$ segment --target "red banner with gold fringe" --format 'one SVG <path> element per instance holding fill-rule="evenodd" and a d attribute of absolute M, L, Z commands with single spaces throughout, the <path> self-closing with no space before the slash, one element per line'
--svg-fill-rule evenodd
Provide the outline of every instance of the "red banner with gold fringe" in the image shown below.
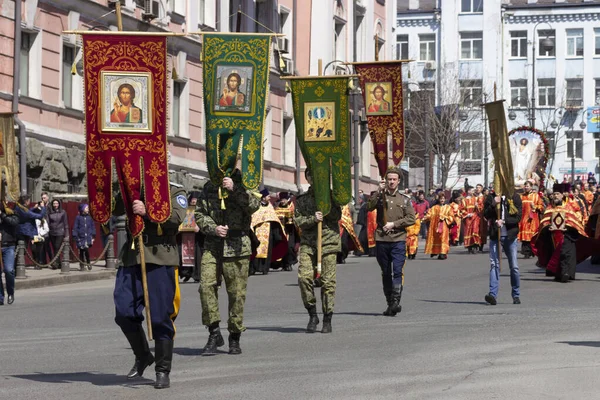
<path fill-rule="evenodd" d="M 403 111 L 402 78 L 402 63 L 397 61 L 390 62 L 354 63 L 355 70 L 358 75 L 364 98 L 369 133 L 373 144 L 373 151 L 378 167 L 380 175 L 384 176 L 388 168 L 388 147 L 387 140 L 388 136 L 392 135 L 392 159 L 395 166 L 399 165 L 404 156 L 405 143 Z"/>
<path fill-rule="evenodd" d="M 135 236 L 141 234 L 144 228 L 143 218 L 132 213 L 133 200 L 144 199 L 148 219 L 160 223 L 170 218 L 171 203 L 167 159 L 166 135 L 167 131 L 167 37 L 158 35 L 102 34 L 89 32 L 83 35 L 83 46 L 87 172 L 90 213 L 94 220 L 104 224 L 110 218 L 112 210 L 112 162 L 114 162 L 128 219 L 129 230 Z"/>

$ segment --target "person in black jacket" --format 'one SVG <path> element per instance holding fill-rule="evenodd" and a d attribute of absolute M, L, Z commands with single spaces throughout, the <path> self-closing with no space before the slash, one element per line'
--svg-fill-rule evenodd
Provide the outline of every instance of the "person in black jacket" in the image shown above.
<path fill-rule="evenodd" d="M 490 223 L 490 228 L 489 232 L 490 236 L 490 261 L 491 265 L 489 283 L 489 292 L 485 297 L 485 301 L 492 305 L 496 305 L 499 285 L 499 236 L 498 231 L 500 231 L 500 239 L 503 248 L 508 260 L 511 281 L 513 304 L 521 304 L 520 299 L 520 276 L 517 261 L 517 237 L 519 230 L 518 226 L 522 213 L 522 204 L 520 196 L 516 193 L 513 194 L 512 199 L 505 196 L 499 196 L 492 192 L 487 197 L 484 204 L 484 216 Z"/>
<path fill-rule="evenodd" d="M 4 203 L 0 201 L 0 225 L 1 247 L 2 266 L 5 277 L 6 283 L 7 302 L 11 305 L 14 301 L 15 273 L 14 264 L 15 266 L 15 250 L 17 239 L 16 229 L 19 223 L 19 219 L 12 209 L 4 205 Z M 0 305 L 4 305 L 4 288 L 0 272 Z"/>
<path fill-rule="evenodd" d="M 49 235 L 52 251 L 50 255 L 50 259 L 53 259 L 56 254 L 59 250 L 64 240 L 69 240 L 69 228 L 66 211 L 62 209 L 62 205 L 59 199 L 53 199 L 48 212 L 47 217 L 49 224 Z M 56 269 L 60 268 L 60 255 L 51 268 Z"/>

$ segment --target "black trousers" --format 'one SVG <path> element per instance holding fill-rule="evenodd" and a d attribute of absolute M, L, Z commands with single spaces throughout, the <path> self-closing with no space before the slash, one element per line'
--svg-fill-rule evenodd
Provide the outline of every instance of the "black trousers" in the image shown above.
<path fill-rule="evenodd" d="M 571 279 L 575 279 L 576 266 L 577 262 L 576 259 L 576 247 L 575 243 L 577 239 L 578 235 L 567 232 L 564 235 L 564 239 L 560 255 L 560 262 L 561 276 L 568 275 Z"/>

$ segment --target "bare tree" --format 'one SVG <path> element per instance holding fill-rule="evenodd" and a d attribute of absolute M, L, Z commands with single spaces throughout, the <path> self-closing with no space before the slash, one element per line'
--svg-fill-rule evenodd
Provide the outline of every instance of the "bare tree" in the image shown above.
<path fill-rule="evenodd" d="M 441 176 L 439 186 L 445 188 L 452 171 L 457 164 L 460 153 L 460 132 L 482 132 L 483 126 L 481 104 L 481 92 L 465 94 L 456 84 L 449 87 L 441 88 L 440 98 L 445 99 L 446 105 L 436 105 L 434 91 L 422 86 L 419 91 L 413 91 L 409 93 L 409 105 L 405 120 L 405 129 L 407 137 L 406 146 L 406 153 L 411 159 L 411 165 L 421 166 L 424 160 L 426 149 L 430 150 L 431 165 L 436 158 Z M 483 154 L 485 144 L 481 138 L 479 152 Z"/>

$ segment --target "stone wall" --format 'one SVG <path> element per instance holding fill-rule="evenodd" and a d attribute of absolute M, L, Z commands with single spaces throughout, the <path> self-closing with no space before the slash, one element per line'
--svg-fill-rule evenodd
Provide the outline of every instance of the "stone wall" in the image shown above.
<path fill-rule="evenodd" d="M 87 195 L 86 163 L 84 147 L 75 146 L 68 148 L 48 145 L 35 138 L 27 138 L 27 172 L 29 191 L 33 200 L 39 199 L 42 192 L 48 192 L 51 198 L 57 195 L 69 193 L 69 184 L 73 185 L 73 193 Z M 188 191 L 201 189 L 206 181 L 198 178 L 185 171 L 170 171 L 170 181 L 182 185 Z"/>

